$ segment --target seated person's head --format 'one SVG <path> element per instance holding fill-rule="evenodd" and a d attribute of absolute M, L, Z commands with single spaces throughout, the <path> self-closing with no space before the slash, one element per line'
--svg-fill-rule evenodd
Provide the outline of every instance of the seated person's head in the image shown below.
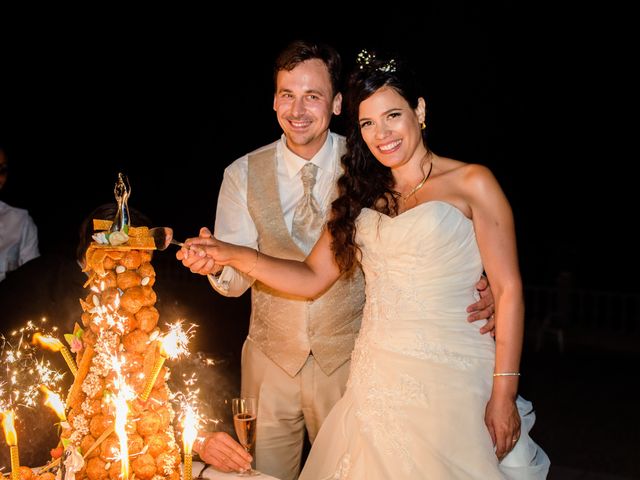
<path fill-rule="evenodd" d="M 117 212 L 118 205 L 114 202 L 101 205 L 93 210 L 82 222 L 79 229 L 79 242 L 76 251 L 76 256 L 78 263 L 84 267 L 85 255 L 87 249 L 93 240 L 92 235 L 94 234 L 93 227 L 93 219 L 113 220 Z M 131 226 L 145 226 L 150 227 L 152 223 L 148 217 L 136 209 L 129 207 L 130 221 Z"/>

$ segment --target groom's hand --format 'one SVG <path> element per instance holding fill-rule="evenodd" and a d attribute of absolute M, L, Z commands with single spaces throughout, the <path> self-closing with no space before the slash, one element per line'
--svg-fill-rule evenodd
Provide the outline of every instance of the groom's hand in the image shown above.
<path fill-rule="evenodd" d="M 201 255 L 199 250 L 195 251 L 188 245 L 192 243 L 188 241 L 197 238 L 212 238 L 212 234 L 208 228 L 202 227 L 199 233 L 199 237 L 190 238 L 185 241 L 186 246 L 181 248 L 176 254 L 176 258 L 181 261 L 183 265 L 193 273 L 204 275 L 215 274 L 221 271 L 223 267 L 216 264 L 214 260 L 210 257 Z"/>
<path fill-rule="evenodd" d="M 485 276 L 481 276 L 480 280 L 476 283 L 476 288 L 479 292 L 480 298 L 477 302 L 467 307 L 468 317 L 469 322 L 486 319 L 487 323 L 480 328 L 480 334 L 490 333 L 493 336 L 495 336 L 495 323 L 494 316 L 495 308 L 493 295 L 487 279 Z"/>

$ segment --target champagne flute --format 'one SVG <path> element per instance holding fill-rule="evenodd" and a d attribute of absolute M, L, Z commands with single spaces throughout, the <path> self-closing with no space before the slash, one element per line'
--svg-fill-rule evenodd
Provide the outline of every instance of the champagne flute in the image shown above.
<path fill-rule="evenodd" d="M 234 426 L 239 442 L 245 449 L 249 453 L 253 455 L 253 450 L 255 446 L 257 417 L 257 403 L 255 398 L 251 397 L 232 398 L 232 407 Z M 260 475 L 260 472 L 252 468 L 238 474 L 240 476 L 253 476 Z"/>

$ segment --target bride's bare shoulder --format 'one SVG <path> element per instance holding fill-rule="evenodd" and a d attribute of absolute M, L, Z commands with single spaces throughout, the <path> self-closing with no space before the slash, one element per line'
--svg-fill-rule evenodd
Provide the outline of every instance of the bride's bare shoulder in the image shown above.
<path fill-rule="evenodd" d="M 441 174 L 452 174 L 456 175 L 462 173 L 470 164 L 465 162 L 447 157 L 436 155 L 434 155 L 434 170 Z"/>
<path fill-rule="evenodd" d="M 493 176 L 490 170 L 486 167 L 480 164 L 465 162 L 447 157 L 437 156 L 435 161 L 434 167 L 438 166 L 438 169 L 441 174 L 447 173 L 452 175 L 461 177 L 468 180 L 484 178 Z"/>

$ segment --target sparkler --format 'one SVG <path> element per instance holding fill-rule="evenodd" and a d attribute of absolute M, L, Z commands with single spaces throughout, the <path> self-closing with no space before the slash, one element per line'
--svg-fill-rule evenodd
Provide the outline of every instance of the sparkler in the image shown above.
<path fill-rule="evenodd" d="M 135 399 L 135 394 L 131 386 L 127 384 L 122 371 L 122 365 L 124 362 L 112 355 L 112 361 L 113 369 L 116 374 L 114 385 L 117 391 L 117 395 L 110 397 L 115 406 L 115 421 L 114 428 L 119 440 L 120 451 L 119 455 L 121 466 L 121 479 L 128 480 L 129 476 L 129 462 L 128 439 L 126 428 L 129 409 L 128 401 Z"/>
<path fill-rule="evenodd" d="M 11 480 L 20 480 L 20 469 L 19 454 L 17 440 L 17 433 L 15 429 L 15 414 L 13 410 L 9 410 L 1 413 L 2 417 L 2 424 L 6 441 L 10 448 L 11 476 L 10 475 Z"/>
<path fill-rule="evenodd" d="M 38 344 L 52 351 L 61 353 L 71 372 L 76 377 L 78 371 L 74 360 L 66 346 L 59 340 L 53 337 L 48 337 L 43 335 L 39 332 L 36 332 L 33 336 L 33 342 Z"/>
<path fill-rule="evenodd" d="M 183 473 L 183 480 L 192 480 L 192 456 L 194 443 L 198 437 L 198 433 L 200 429 L 208 421 L 202 415 L 198 408 L 200 402 L 199 397 L 200 389 L 196 386 L 197 380 L 196 375 L 192 373 L 188 378 L 183 374 L 183 381 L 186 387 L 186 391 L 178 391 L 172 395 L 172 401 L 178 404 L 180 413 L 178 419 L 182 427 L 183 453 L 183 462 L 184 466 Z"/>
<path fill-rule="evenodd" d="M 61 422 L 66 422 L 65 405 L 58 393 L 51 391 L 48 387 L 44 385 L 40 385 L 40 389 L 45 395 L 45 400 L 44 404 L 52 409 L 57 415 Z"/>
<path fill-rule="evenodd" d="M 120 450 L 121 476 L 123 480 L 128 480 L 129 476 L 129 463 L 128 440 L 126 429 L 128 411 L 128 407 L 126 399 L 121 390 L 115 398 L 116 413 L 115 416 L 115 430 L 119 440 Z"/>
<path fill-rule="evenodd" d="M 177 322 L 169 325 L 169 332 L 159 340 L 160 350 L 150 375 L 140 397 L 143 402 L 147 401 L 164 363 L 167 358 L 174 359 L 181 355 L 188 355 L 189 353 L 187 346 L 190 336 L 191 327 L 187 331 L 183 331 L 181 322 Z"/>
<path fill-rule="evenodd" d="M 187 405 L 183 418 L 183 433 L 182 435 L 183 439 L 184 461 L 184 480 L 192 480 L 192 451 L 193 445 L 198 433 L 198 426 L 199 420 L 197 412 L 194 409 L 192 405 Z"/>

